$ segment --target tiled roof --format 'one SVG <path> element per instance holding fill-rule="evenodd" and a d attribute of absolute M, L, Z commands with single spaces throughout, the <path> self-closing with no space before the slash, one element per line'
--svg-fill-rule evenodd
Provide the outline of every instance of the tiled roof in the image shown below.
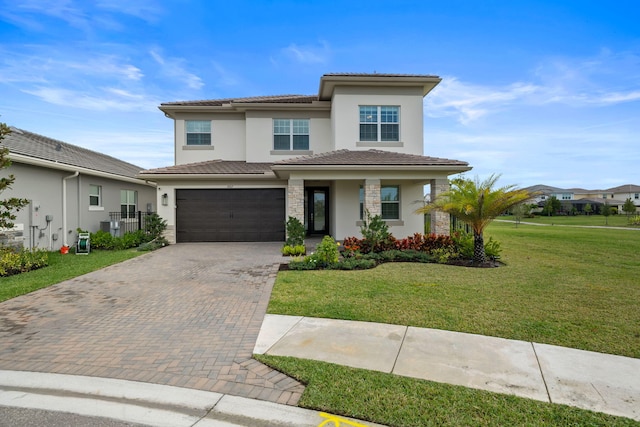
<path fill-rule="evenodd" d="M 133 178 L 137 175 L 142 168 L 107 155 L 54 139 L 20 129 L 12 127 L 12 132 L 2 140 L 1 146 L 8 148 L 10 153 L 22 155 L 37 159 L 54 162 L 65 165 L 80 167 L 96 171 Z"/>
<path fill-rule="evenodd" d="M 162 103 L 161 106 L 220 106 L 233 103 L 311 103 L 318 100 L 318 95 L 293 95 L 258 96 L 239 98 L 230 98 L 206 100 L 187 101 L 183 101 Z"/>
<path fill-rule="evenodd" d="M 348 72 L 344 73 L 326 73 L 322 76 L 351 77 L 408 77 L 431 78 L 435 78 L 439 77 L 435 75 L 419 74 L 407 74 L 385 73 L 359 73 Z"/>
<path fill-rule="evenodd" d="M 234 161 L 212 160 L 202 162 L 178 165 L 161 168 L 147 170 L 140 172 L 143 174 L 164 174 L 168 175 L 175 174 L 261 174 L 270 173 L 272 163 L 250 163 L 243 161 Z"/>
<path fill-rule="evenodd" d="M 400 153 L 374 149 L 368 150 L 349 150 L 343 149 L 314 155 L 298 157 L 281 161 L 275 163 L 274 166 L 283 165 L 370 165 L 374 166 L 379 165 L 416 166 L 454 166 L 467 167 L 468 163 L 462 161 L 433 157 Z"/>

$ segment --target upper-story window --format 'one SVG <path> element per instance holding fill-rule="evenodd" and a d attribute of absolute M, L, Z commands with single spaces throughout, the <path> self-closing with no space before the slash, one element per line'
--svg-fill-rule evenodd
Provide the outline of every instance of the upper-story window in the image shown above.
<path fill-rule="evenodd" d="M 309 150 L 309 119 L 273 119 L 274 150 Z"/>
<path fill-rule="evenodd" d="M 186 145 L 211 145 L 211 121 L 203 120 L 186 120 Z"/>
<path fill-rule="evenodd" d="M 571 194 L 567 193 L 563 193 L 562 196 L 562 200 L 570 200 L 572 199 Z"/>
<path fill-rule="evenodd" d="M 89 206 L 92 207 L 98 207 L 102 206 L 102 190 L 101 186 L 97 185 L 94 185 L 90 184 L 89 187 Z"/>
<path fill-rule="evenodd" d="M 634 197 L 636 200 L 640 199 L 640 193 L 635 193 Z"/>
<path fill-rule="evenodd" d="M 360 106 L 360 141 L 372 141 L 376 142 L 393 141 L 399 141 L 399 106 Z"/>

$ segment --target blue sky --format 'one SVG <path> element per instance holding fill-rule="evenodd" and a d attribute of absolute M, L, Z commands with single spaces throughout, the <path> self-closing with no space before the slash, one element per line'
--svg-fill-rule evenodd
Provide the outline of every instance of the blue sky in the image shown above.
<path fill-rule="evenodd" d="M 602 189 L 629 183 L 640 185 L 640 2 L 623 0 L 613 2 L 583 1 L 357 1 L 57 0 L 0 0 L 0 122 L 99 151 L 147 168 L 173 165 L 173 123 L 156 108 L 161 102 L 279 94 L 317 94 L 320 75 L 330 72 L 370 72 L 436 74 L 444 80 L 425 100 L 425 155 L 465 160 L 475 168 L 467 175 L 484 178 L 493 173 L 503 174 L 499 184 L 515 184 L 522 187 L 535 184 Z"/>

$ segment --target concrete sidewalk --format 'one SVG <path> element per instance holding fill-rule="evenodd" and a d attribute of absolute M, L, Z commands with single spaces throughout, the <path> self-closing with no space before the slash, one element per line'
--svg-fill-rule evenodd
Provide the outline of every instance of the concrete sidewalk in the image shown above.
<path fill-rule="evenodd" d="M 416 378 L 458 385 L 576 407 L 640 420 L 640 359 L 611 355 L 556 346 L 463 333 L 376 323 L 275 315 L 266 315 L 254 351 L 258 354 L 295 357 L 322 361 Z"/>

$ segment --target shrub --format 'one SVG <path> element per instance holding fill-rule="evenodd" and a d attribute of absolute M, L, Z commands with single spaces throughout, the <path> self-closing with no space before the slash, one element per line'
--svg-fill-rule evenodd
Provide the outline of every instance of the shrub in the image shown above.
<path fill-rule="evenodd" d="M 472 234 L 463 231 L 454 232 L 453 240 L 457 251 L 460 257 L 466 259 L 473 259 L 474 251 L 474 240 Z M 485 253 L 488 259 L 496 260 L 500 258 L 501 248 L 499 242 L 490 237 L 485 243 Z"/>
<path fill-rule="evenodd" d="M 288 266 L 290 270 L 313 270 L 318 269 L 317 260 L 312 254 L 303 258 L 294 259 L 289 262 Z"/>
<path fill-rule="evenodd" d="M 640 226 L 640 215 L 636 215 L 634 216 L 629 218 L 629 224 L 635 226 Z"/>
<path fill-rule="evenodd" d="M 294 217 L 289 216 L 286 225 L 286 240 L 285 244 L 289 246 L 299 246 L 304 245 L 304 239 L 306 232 L 304 226 L 301 221 Z"/>
<path fill-rule="evenodd" d="M 371 216 L 368 210 L 367 210 L 360 230 L 363 237 L 363 241 L 360 249 L 363 253 L 384 251 L 391 248 L 395 239 L 388 230 L 388 226 L 380 215 Z"/>
<path fill-rule="evenodd" d="M 114 249 L 116 244 L 115 237 L 108 232 L 101 230 L 90 234 L 90 242 L 91 248 L 96 249 L 101 249 L 110 250 Z"/>
<path fill-rule="evenodd" d="M 341 261 L 341 262 L 334 264 L 330 266 L 331 269 L 342 270 L 354 270 L 369 269 L 373 268 L 378 264 L 375 260 L 371 259 L 366 259 L 362 258 L 358 259 L 354 258 L 349 258 Z"/>
<path fill-rule="evenodd" d="M 0 276 L 4 277 L 30 271 L 44 267 L 48 265 L 48 254 L 46 251 L 38 249 L 32 250 L 20 249 L 22 250 L 6 249 L 2 249 L 0 252 Z"/>
<path fill-rule="evenodd" d="M 300 256 L 305 254 L 306 252 L 306 247 L 303 245 L 298 245 L 294 246 L 288 245 L 284 245 L 281 251 L 283 255 L 288 256 Z"/>
<path fill-rule="evenodd" d="M 431 252 L 436 262 L 440 264 L 446 264 L 459 256 L 459 253 L 453 248 L 440 247 L 435 249 Z"/>
<path fill-rule="evenodd" d="M 338 262 L 339 256 L 338 243 L 330 236 L 325 236 L 321 242 L 316 248 L 316 251 L 313 255 L 316 259 L 318 263 L 323 267 L 329 266 Z"/>
<path fill-rule="evenodd" d="M 167 222 L 163 219 L 156 213 L 151 213 L 153 214 L 148 215 L 145 222 L 145 233 L 149 236 L 148 240 L 151 241 L 151 240 L 161 238 L 163 234 L 167 227 Z"/>
<path fill-rule="evenodd" d="M 148 242 L 145 242 L 139 245 L 137 249 L 139 251 L 152 251 L 168 245 L 170 243 L 163 237 L 159 237 L 157 238 L 152 240 Z"/>

